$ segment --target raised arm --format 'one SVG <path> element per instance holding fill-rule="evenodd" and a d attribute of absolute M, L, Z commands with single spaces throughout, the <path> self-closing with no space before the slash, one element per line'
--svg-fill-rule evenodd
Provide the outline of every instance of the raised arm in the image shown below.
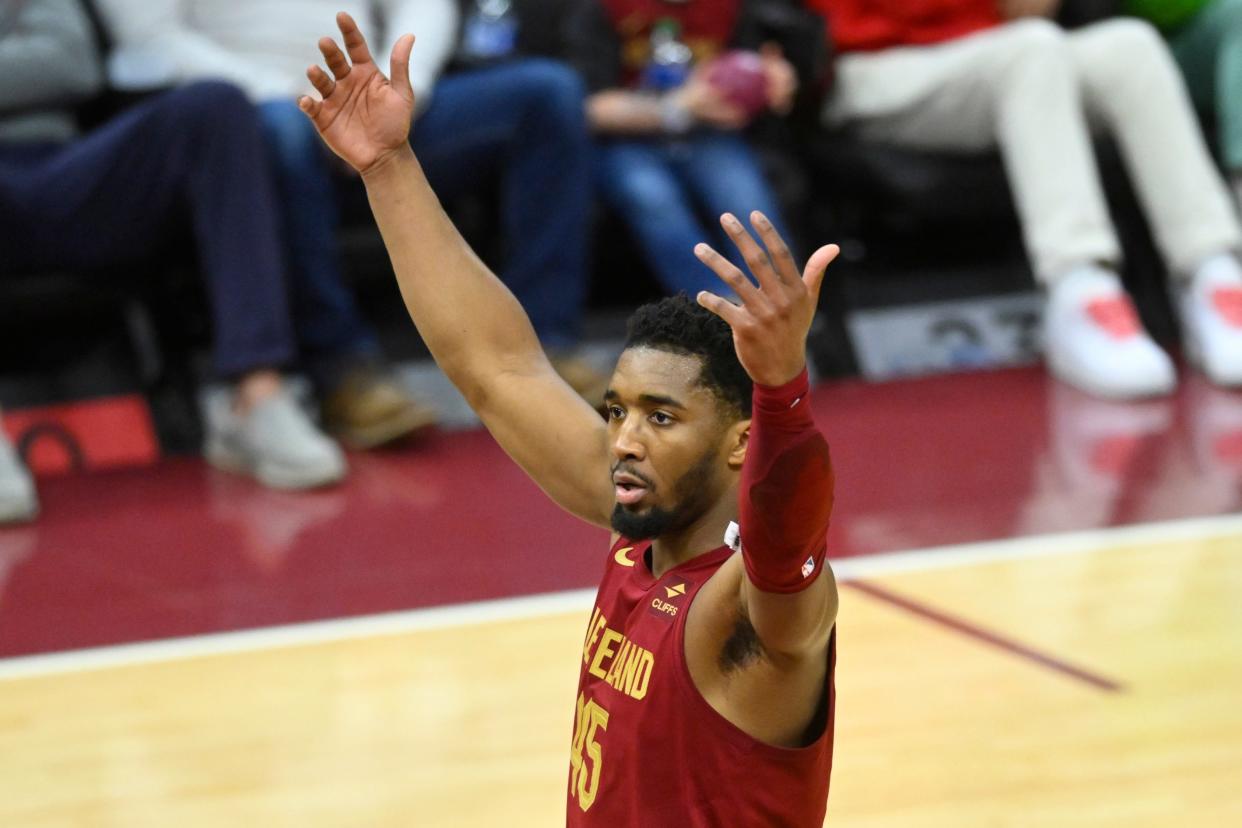
<path fill-rule="evenodd" d="M 374 214 L 388 250 L 407 309 L 438 364 L 461 391 L 500 444 L 558 504 L 587 521 L 607 527 L 615 493 L 608 474 L 606 425 L 596 412 L 559 378 L 544 354 L 527 317 L 517 300 L 475 255 L 443 212 L 410 148 L 407 138 L 415 102 L 407 71 L 414 38 L 405 34 L 394 46 L 390 66 L 391 82 L 378 70 L 354 21 L 344 12 L 337 17 L 349 59 L 329 37 L 319 42 L 331 75 L 314 66 L 307 75 L 324 99 L 301 98 L 298 105 L 311 117 L 327 144 L 362 174 Z"/>
<path fill-rule="evenodd" d="M 839 252 L 835 245 L 818 249 L 800 274 L 786 245 L 765 217 L 757 212 L 750 217 L 767 250 L 760 246 L 733 215 L 723 216 L 722 225 L 741 252 L 758 286 L 709 246 L 700 244 L 695 253 L 733 289 L 742 304 L 737 305 L 703 291 L 697 301 L 730 324 L 738 357 L 755 384 L 752 416 L 739 493 L 739 521 L 746 576 L 742 581 L 740 601 L 767 653 L 796 659 L 817 652 L 827 643 L 837 612 L 837 587 L 825 559 L 825 538 L 832 506 L 833 478 L 827 443 L 810 416 L 805 358 L 806 340 L 826 268 Z"/>

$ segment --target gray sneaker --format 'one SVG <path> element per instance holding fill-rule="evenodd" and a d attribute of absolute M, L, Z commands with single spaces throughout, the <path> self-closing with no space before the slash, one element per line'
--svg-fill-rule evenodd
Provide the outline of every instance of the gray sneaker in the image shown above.
<path fill-rule="evenodd" d="M 338 445 L 316 428 L 307 415 L 286 390 L 259 402 L 245 417 L 235 414 L 228 400 L 222 399 L 208 408 L 205 456 L 209 463 L 223 470 L 250 475 L 269 487 L 279 489 L 309 489 L 339 482 L 347 472 L 345 458 Z"/>
<path fill-rule="evenodd" d="M 21 461 L 6 435 L 0 432 L 0 523 L 26 522 L 36 517 L 40 509 L 32 477 Z"/>

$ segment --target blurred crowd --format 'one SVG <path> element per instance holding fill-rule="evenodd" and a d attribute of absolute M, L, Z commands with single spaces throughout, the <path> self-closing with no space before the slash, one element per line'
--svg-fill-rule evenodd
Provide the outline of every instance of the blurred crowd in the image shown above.
<path fill-rule="evenodd" d="M 1109 213 L 1094 156 L 1093 135 L 1114 139 L 1169 273 L 1168 288 L 1189 362 L 1219 386 L 1242 386 L 1242 225 L 1242 0 L 387 0 L 0 0 L 0 298 L 5 275 L 72 270 L 102 272 L 187 233 L 210 307 L 213 371 L 233 388 L 230 403 L 207 412 L 204 452 L 210 463 L 285 490 L 318 487 L 342 480 L 348 469 L 338 442 L 359 450 L 381 446 L 433 424 L 435 413 L 400 383 L 343 270 L 338 195 L 347 172 L 329 154 L 295 103 L 339 9 L 353 14 L 381 61 L 402 32 L 418 36 L 410 69 L 418 104 L 410 142 L 441 199 L 485 191 L 496 201 L 503 259 L 498 272 L 527 311 L 557 370 L 584 398 L 599 403 L 607 380 L 580 352 L 582 319 L 591 277 L 592 212 L 600 205 L 621 221 L 653 277 L 666 292 L 725 289 L 692 254 L 700 240 L 728 249 L 713 217 L 761 210 L 798 242 L 754 144 L 759 130 L 775 121 L 915 150 L 1001 153 L 1032 270 L 1046 298 L 1043 325 L 1047 368 L 1061 380 L 1102 398 L 1129 399 L 1167 394 L 1176 386 L 1175 364 L 1145 330 L 1119 276 L 1124 251 Z M 32 478 L 0 431 L 0 521 L 29 519 L 39 508 Z M 81 108 L 110 90 L 126 92 L 123 105 L 84 129 Z M 288 389 L 289 370 L 309 376 L 321 413 L 312 418 Z M 1088 24 L 1066 29 L 1059 20 L 1071 10 Z"/>

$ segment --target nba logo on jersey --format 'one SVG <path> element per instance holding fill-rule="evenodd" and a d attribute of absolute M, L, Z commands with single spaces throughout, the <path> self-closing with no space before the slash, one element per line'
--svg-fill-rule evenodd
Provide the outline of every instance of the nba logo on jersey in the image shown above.
<path fill-rule="evenodd" d="M 803 565 L 801 569 L 801 574 L 804 579 L 810 576 L 815 571 L 815 561 L 813 556 L 807 558 L 807 560 Z"/>

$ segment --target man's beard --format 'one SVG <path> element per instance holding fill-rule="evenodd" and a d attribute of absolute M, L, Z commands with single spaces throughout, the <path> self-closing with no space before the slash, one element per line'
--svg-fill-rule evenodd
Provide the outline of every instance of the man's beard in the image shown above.
<path fill-rule="evenodd" d="M 715 450 L 709 449 L 674 485 L 675 505 L 671 510 L 652 505 L 641 513 L 628 511 L 621 503 L 615 504 L 611 519 L 611 528 L 626 539 L 637 540 L 652 539 L 684 530 L 706 513 L 713 500 L 712 472 L 717 461 Z"/>

